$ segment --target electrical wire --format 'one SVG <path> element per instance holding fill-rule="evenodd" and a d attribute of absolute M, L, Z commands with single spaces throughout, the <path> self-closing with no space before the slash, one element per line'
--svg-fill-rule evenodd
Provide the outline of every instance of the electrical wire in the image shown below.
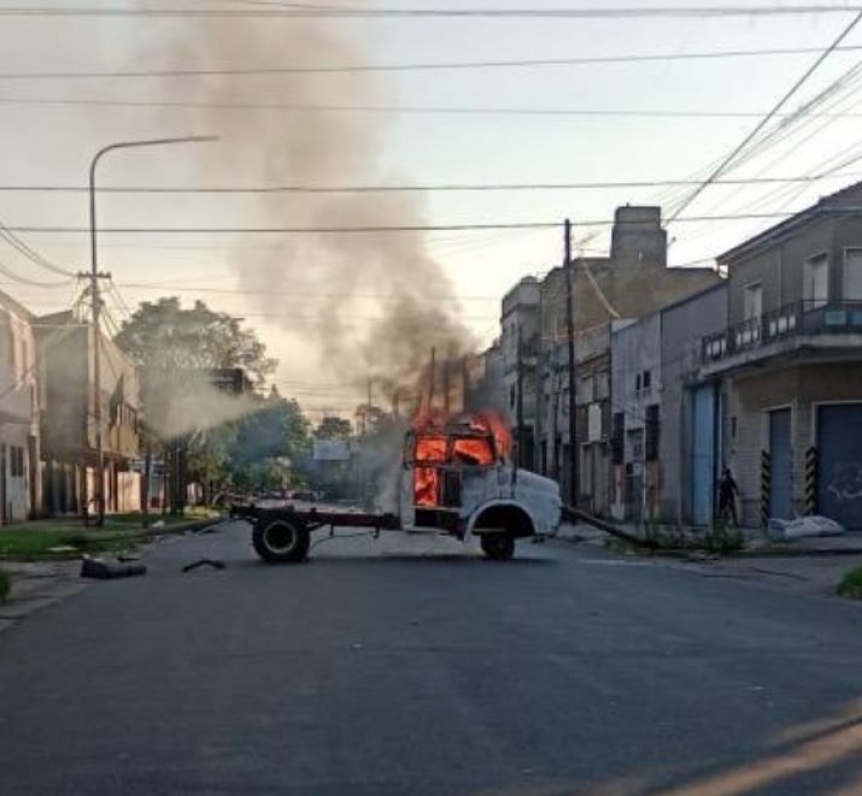
<path fill-rule="evenodd" d="M 158 18 L 237 19 L 249 18 L 272 19 L 304 19 L 327 18 L 356 19 L 435 19 L 446 18 L 466 20 L 496 19 L 502 20 L 544 19 L 553 21 L 595 19 L 640 19 L 644 18 L 677 19 L 782 17 L 808 15 L 820 16 L 851 13 L 860 7 L 843 4 L 817 5 L 813 4 L 667 7 L 584 7 L 573 9 L 547 8 L 521 8 L 501 9 L 479 8 L 432 8 L 378 9 L 325 6 L 258 0 L 253 4 L 246 4 L 242 10 L 223 8 L 81 7 L 7 7 L 0 9 L 0 17 L 97 18 Z"/>
<path fill-rule="evenodd" d="M 669 220 L 673 221 L 693 203 L 701 193 L 705 190 L 729 168 L 740 154 L 744 151 L 779 113 L 782 109 L 828 58 L 841 43 L 854 29 L 862 19 L 862 11 L 859 11 L 850 23 L 842 31 L 839 35 L 818 57 L 814 62 L 781 98 L 778 102 L 743 139 L 697 189 L 692 192 L 673 212 Z"/>
<path fill-rule="evenodd" d="M 701 180 L 688 179 L 663 180 L 574 182 L 494 183 L 449 183 L 406 185 L 385 184 L 375 185 L 332 185 L 328 186 L 294 185 L 247 186 L 101 186 L 96 189 L 98 193 L 127 194 L 270 194 L 290 193 L 313 194 L 470 192 L 510 192 L 639 189 L 666 187 L 694 187 L 701 184 Z M 744 187 L 754 185 L 810 184 L 825 179 L 823 174 L 780 177 L 759 177 L 716 180 L 713 184 Z M 84 186 L 36 185 L 0 185 L 0 192 L 86 193 L 90 190 Z"/>
<path fill-rule="evenodd" d="M 549 229 L 555 229 L 561 226 L 560 221 L 524 221 L 516 222 L 441 224 L 389 225 L 344 227 L 340 226 L 278 227 L 110 227 L 100 228 L 100 234 L 199 234 L 212 235 L 235 234 L 351 234 L 411 233 L 420 232 Z M 793 213 L 752 213 L 678 217 L 673 219 L 674 223 L 718 222 L 732 220 L 770 220 L 786 218 Z M 86 233 L 88 228 L 54 226 L 23 225 L 9 228 L 16 232 L 52 234 Z M 572 227 L 619 226 L 620 222 L 611 220 L 573 221 Z"/>
<path fill-rule="evenodd" d="M 409 115 L 494 116 L 564 118 L 568 117 L 680 119 L 764 119 L 764 112 L 719 110 L 695 111 L 680 109 L 667 110 L 556 108 L 426 106 L 380 105 L 335 105 L 265 102 L 244 102 L 240 101 L 210 102 L 190 100 L 141 100 L 87 97 L 17 97 L 1 96 L 0 104 L 23 106 L 80 106 L 146 108 L 171 108 L 189 110 L 210 109 L 236 111 L 270 111 L 296 113 L 343 113 Z M 789 117 L 794 114 L 768 113 L 768 119 Z M 851 114 L 854 118 L 862 114 Z"/>
<path fill-rule="evenodd" d="M 789 48 L 714 51 L 710 52 L 631 54 L 588 57 L 519 59 L 488 61 L 444 62 L 424 62 L 393 64 L 320 65 L 316 66 L 193 68 L 142 70 L 0 72 L 0 80 L 25 81 L 58 80 L 195 78 L 202 77 L 246 77 L 284 75 L 372 73 L 387 72 L 444 71 L 557 67 L 702 60 L 706 61 L 761 57 L 782 57 L 820 53 L 822 48 Z M 846 44 L 835 51 L 846 52 L 862 50 L 862 46 Z"/>

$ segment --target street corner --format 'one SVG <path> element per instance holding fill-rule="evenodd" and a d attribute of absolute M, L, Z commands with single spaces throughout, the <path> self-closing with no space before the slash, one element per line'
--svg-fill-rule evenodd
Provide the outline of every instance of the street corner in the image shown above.
<path fill-rule="evenodd" d="M 70 597 L 85 589 L 88 584 L 79 577 L 81 563 L 77 560 L 73 561 L 38 562 L 4 562 L 1 567 L 9 575 L 11 582 L 11 589 L 5 601 L 0 604 L 0 631 L 7 629 L 16 622 L 36 612 Z"/>

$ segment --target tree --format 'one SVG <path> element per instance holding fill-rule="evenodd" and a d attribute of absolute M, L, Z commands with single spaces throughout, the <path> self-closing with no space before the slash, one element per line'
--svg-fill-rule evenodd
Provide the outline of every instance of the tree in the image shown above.
<path fill-rule="evenodd" d="M 239 319 L 210 310 L 201 300 L 185 310 L 177 297 L 168 297 L 154 302 L 144 302 L 124 325 L 114 341 L 142 370 L 143 437 L 148 461 L 154 447 L 163 447 L 162 453 L 171 463 L 171 472 L 182 476 L 184 471 L 206 486 L 225 477 L 229 470 L 232 448 L 238 433 L 236 422 L 249 410 L 211 385 L 205 372 L 212 369 L 242 369 L 259 389 L 275 368 L 276 361 L 266 356 L 266 348 L 253 331 L 241 327 Z M 181 510 L 185 500 L 184 477 L 169 480 L 173 486 L 169 491 L 172 510 Z M 181 452 L 184 465 L 177 463 L 177 452 Z"/>
<path fill-rule="evenodd" d="M 323 418 L 321 422 L 314 431 L 314 437 L 321 440 L 339 439 L 351 437 L 352 427 L 350 421 L 346 419 L 334 416 L 328 416 Z"/>
<path fill-rule="evenodd" d="M 178 297 L 166 297 L 154 302 L 143 302 L 130 319 L 124 322 L 115 342 L 143 368 L 157 370 L 242 368 L 259 388 L 274 371 L 278 362 L 266 356 L 266 348 L 253 331 L 242 327 L 239 320 L 227 314 L 211 311 L 202 301 L 196 301 L 191 309 L 183 309 Z"/>

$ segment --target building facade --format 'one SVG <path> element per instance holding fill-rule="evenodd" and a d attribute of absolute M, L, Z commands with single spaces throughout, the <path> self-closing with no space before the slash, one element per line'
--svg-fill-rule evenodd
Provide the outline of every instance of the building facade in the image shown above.
<path fill-rule="evenodd" d="M 93 334 L 90 325 L 71 311 L 33 319 L 39 360 L 42 456 L 42 511 L 49 515 L 70 513 L 95 512 L 97 449 Z M 110 339 L 102 336 L 100 343 L 100 394 L 104 467 L 105 509 L 110 512 L 140 510 L 140 474 L 131 467 L 140 456 L 139 431 L 140 401 L 137 368 Z"/>
<path fill-rule="evenodd" d="M 567 270 L 561 266 L 550 271 L 539 285 L 539 337 L 528 351 L 536 353 L 537 405 L 532 423 L 534 468 L 558 479 L 565 493 L 583 509 L 607 517 L 616 494 L 611 445 L 613 416 L 612 365 L 612 334 L 629 320 L 641 317 L 721 282 L 719 275 L 710 268 L 667 268 L 667 241 L 659 207 L 624 206 L 616 210 L 609 257 L 578 257 L 571 262 L 573 332 L 575 337 L 575 387 L 576 395 L 575 452 L 571 451 L 568 417 Z M 575 490 L 571 490 L 572 472 L 577 472 Z"/>
<path fill-rule="evenodd" d="M 740 487 L 743 521 L 750 526 L 762 525 L 771 517 L 786 519 L 815 512 L 828 516 L 853 529 L 862 529 L 862 210 L 862 182 L 821 200 L 818 204 L 769 229 L 720 256 L 719 260 L 728 270 L 727 327 L 702 339 L 699 379 L 702 383 L 721 382 L 717 401 L 725 461 L 731 468 Z"/>
<path fill-rule="evenodd" d="M 12 298 L 0 291 L 0 523 L 5 524 L 25 520 L 38 514 L 40 506 L 39 447 L 39 406 L 37 388 L 36 346 L 29 312 Z"/>

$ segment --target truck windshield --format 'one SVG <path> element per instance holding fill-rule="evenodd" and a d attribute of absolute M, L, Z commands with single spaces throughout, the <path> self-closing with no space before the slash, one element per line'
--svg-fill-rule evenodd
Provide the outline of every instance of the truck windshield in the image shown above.
<path fill-rule="evenodd" d="M 445 462 L 447 457 L 447 438 L 444 436 L 420 436 L 416 438 L 415 460 L 421 462 Z"/>
<path fill-rule="evenodd" d="M 453 450 L 453 460 L 457 463 L 471 465 L 488 465 L 493 464 L 495 458 L 493 447 L 489 438 L 459 438 L 454 441 Z"/>

